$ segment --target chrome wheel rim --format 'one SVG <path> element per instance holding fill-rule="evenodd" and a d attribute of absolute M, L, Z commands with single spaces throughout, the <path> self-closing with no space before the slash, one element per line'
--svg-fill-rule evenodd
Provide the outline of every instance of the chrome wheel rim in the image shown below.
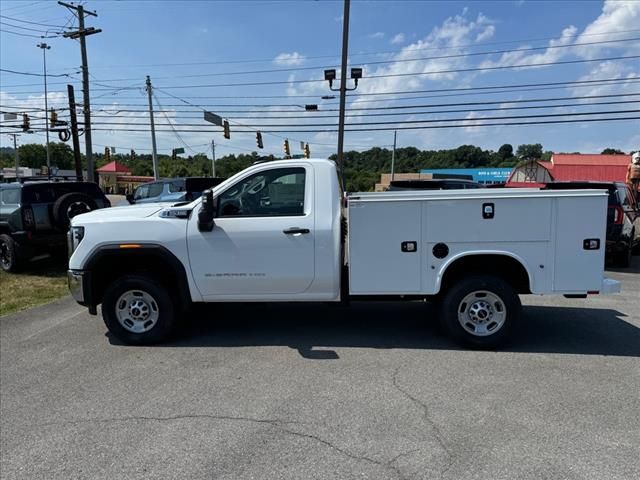
<path fill-rule="evenodd" d="M 139 290 L 131 290 L 122 294 L 118 299 L 115 310 L 118 321 L 124 329 L 132 333 L 145 333 L 152 329 L 157 323 L 159 316 L 159 308 L 155 299 L 149 293 Z"/>
<path fill-rule="evenodd" d="M 499 296 L 492 292 L 483 290 L 479 290 L 468 294 L 460 302 L 458 308 L 458 320 L 463 329 L 472 335 L 484 337 L 497 333 L 503 326 L 507 317 L 507 310 L 504 302 Z"/>

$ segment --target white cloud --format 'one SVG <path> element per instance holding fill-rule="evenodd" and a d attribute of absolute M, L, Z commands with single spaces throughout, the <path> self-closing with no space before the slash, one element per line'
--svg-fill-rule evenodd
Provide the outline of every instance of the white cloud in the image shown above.
<path fill-rule="evenodd" d="M 385 37 L 385 33 L 380 31 L 378 32 L 372 33 L 368 35 L 367 34 L 368 38 L 373 39 L 381 39 Z"/>
<path fill-rule="evenodd" d="M 305 56 L 297 52 L 290 53 L 282 53 L 276 56 L 273 62 L 278 65 L 289 66 L 294 66 L 303 64 L 306 58 Z"/>
<path fill-rule="evenodd" d="M 478 42 L 482 42 L 491 38 L 492 38 L 495 33 L 495 26 L 493 25 L 487 25 L 485 29 L 476 36 L 475 41 Z"/>
<path fill-rule="evenodd" d="M 398 33 L 391 39 L 390 43 L 395 45 L 397 44 L 401 44 L 405 42 L 405 34 L 403 33 Z"/>

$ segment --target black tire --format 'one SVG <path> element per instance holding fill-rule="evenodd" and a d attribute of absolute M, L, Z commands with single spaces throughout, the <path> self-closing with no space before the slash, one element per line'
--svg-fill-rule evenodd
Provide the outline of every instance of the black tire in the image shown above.
<path fill-rule="evenodd" d="M 519 297 L 511 285 L 500 278 L 487 275 L 473 275 L 462 279 L 447 291 L 442 299 L 440 318 L 444 328 L 453 338 L 467 346 L 481 349 L 494 348 L 504 344 L 510 337 L 519 321 L 522 309 Z"/>
<path fill-rule="evenodd" d="M 102 305 L 102 315 L 105 323 L 110 332 L 122 342 L 132 345 L 148 345 L 158 343 L 170 337 L 173 332 L 176 322 L 176 310 L 175 303 L 169 291 L 161 284 L 146 276 L 140 275 L 126 275 L 113 281 L 104 294 Z M 139 320 L 134 320 L 134 317 L 126 319 L 125 309 L 131 314 L 135 315 L 134 302 L 127 302 L 126 297 L 132 295 L 128 292 L 137 292 L 144 295 L 138 295 L 140 301 L 147 304 L 147 310 L 152 317 L 157 312 L 157 317 L 153 326 L 147 330 L 142 332 L 131 331 L 141 326 L 150 318 Z M 151 298 L 150 302 L 147 296 Z M 129 325 L 128 329 L 125 325 Z"/>
<path fill-rule="evenodd" d="M 88 195 L 78 192 L 72 192 L 67 194 L 66 194 L 57 199 L 53 206 L 53 215 L 54 223 L 61 229 L 68 229 L 71 219 L 78 214 L 90 212 L 98 208 L 96 201 Z"/>
<path fill-rule="evenodd" d="M 6 272 L 15 272 L 19 270 L 20 264 L 20 247 L 9 235 L 3 234 L 0 237 L 0 268 Z"/>

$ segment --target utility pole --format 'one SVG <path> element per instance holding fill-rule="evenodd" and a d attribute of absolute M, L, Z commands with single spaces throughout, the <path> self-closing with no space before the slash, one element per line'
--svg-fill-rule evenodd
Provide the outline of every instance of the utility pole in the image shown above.
<path fill-rule="evenodd" d="M 394 181 L 395 167 L 395 160 L 396 144 L 397 130 L 394 130 L 394 138 L 392 155 L 391 166 L 391 181 Z"/>
<path fill-rule="evenodd" d="M 82 5 L 73 5 L 58 0 L 59 4 L 75 12 L 79 22 L 79 27 L 77 31 L 63 33 L 64 38 L 80 39 L 82 66 L 83 98 L 84 126 L 84 130 L 86 154 L 88 177 L 88 181 L 95 182 L 95 172 L 92 149 L 91 118 L 89 83 L 89 75 L 85 37 L 94 34 L 99 33 L 103 30 L 91 27 L 85 28 L 84 20 L 86 15 L 97 17 L 97 12 L 86 11 Z"/>
<path fill-rule="evenodd" d="M 211 141 L 212 157 L 212 177 L 215 177 L 215 144 L 214 140 Z"/>
<path fill-rule="evenodd" d="M 344 0 L 343 26 L 342 49 L 340 88 L 339 117 L 338 140 L 337 162 L 339 170 L 342 174 L 341 178 L 344 178 L 343 165 L 344 134 L 345 122 L 346 92 L 348 49 L 350 0 Z"/>
<path fill-rule="evenodd" d="M 157 151 L 154 119 L 152 97 L 152 87 L 150 78 L 147 74 L 146 79 L 146 90 L 148 94 L 149 111 L 152 141 L 152 157 L 154 177 L 157 180 L 159 177 L 157 155 Z"/>
<path fill-rule="evenodd" d="M 75 165 L 76 175 L 78 181 L 83 181 L 83 175 L 81 161 L 80 147 L 76 111 L 76 107 L 74 89 L 73 85 L 67 85 L 69 106 L 70 114 L 71 132 L 73 145 Z"/>
<path fill-rule="evenodd" d="M 46 61 L 46 51 L 51 48 L 50 46 L 45 43 L 41 43 L 36 46 L 42 49 L 43 53 L 43 61 L 44 83 L 45 98 L 45 121 L 46 143 L 46 153 L 47 173 L 47 177 L 50 181 L 51 175 L 50 153 L 49 136 L 49 122 L 46 117 L 49 113 L 48 106 L 47 76 Z"/>
<path fill-rule="evenodd" d="M 15 162 L 15 175 L 16 181 L 18 180 L 19 176 L 19 154 L 17 146 L 17 138 L 18 134 L 14 133 L 11 133 L 7 135 L 9 135 L 13 137 L 14 150 Z"/>

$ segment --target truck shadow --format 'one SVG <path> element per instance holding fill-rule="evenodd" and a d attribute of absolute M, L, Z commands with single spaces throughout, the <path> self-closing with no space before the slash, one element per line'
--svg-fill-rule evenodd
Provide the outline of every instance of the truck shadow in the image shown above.
<path fill-rule="evenodd" d="M 213 347 L 286 346 L 295 349 L 306 359 L 339 359 L 339 348 L 345 347 L 387 349 L 441 349 L 454 350 L 463 349 L 442 333 L 437 320 L 437 311 L 433 306 L 420 303 L 353 303 L 350 307 L 322 304 L 221 304 L 196 309 L 174 340 L 158 347 Z M 519 331 L 511 344 L 500 350 L 512 352 L 625 356 L 640 357 L 640 329 L 624 320 L 625 314 L 609 309 L 525 306 Z M 111 337 L 113 344 L 118 341 Z"/>

